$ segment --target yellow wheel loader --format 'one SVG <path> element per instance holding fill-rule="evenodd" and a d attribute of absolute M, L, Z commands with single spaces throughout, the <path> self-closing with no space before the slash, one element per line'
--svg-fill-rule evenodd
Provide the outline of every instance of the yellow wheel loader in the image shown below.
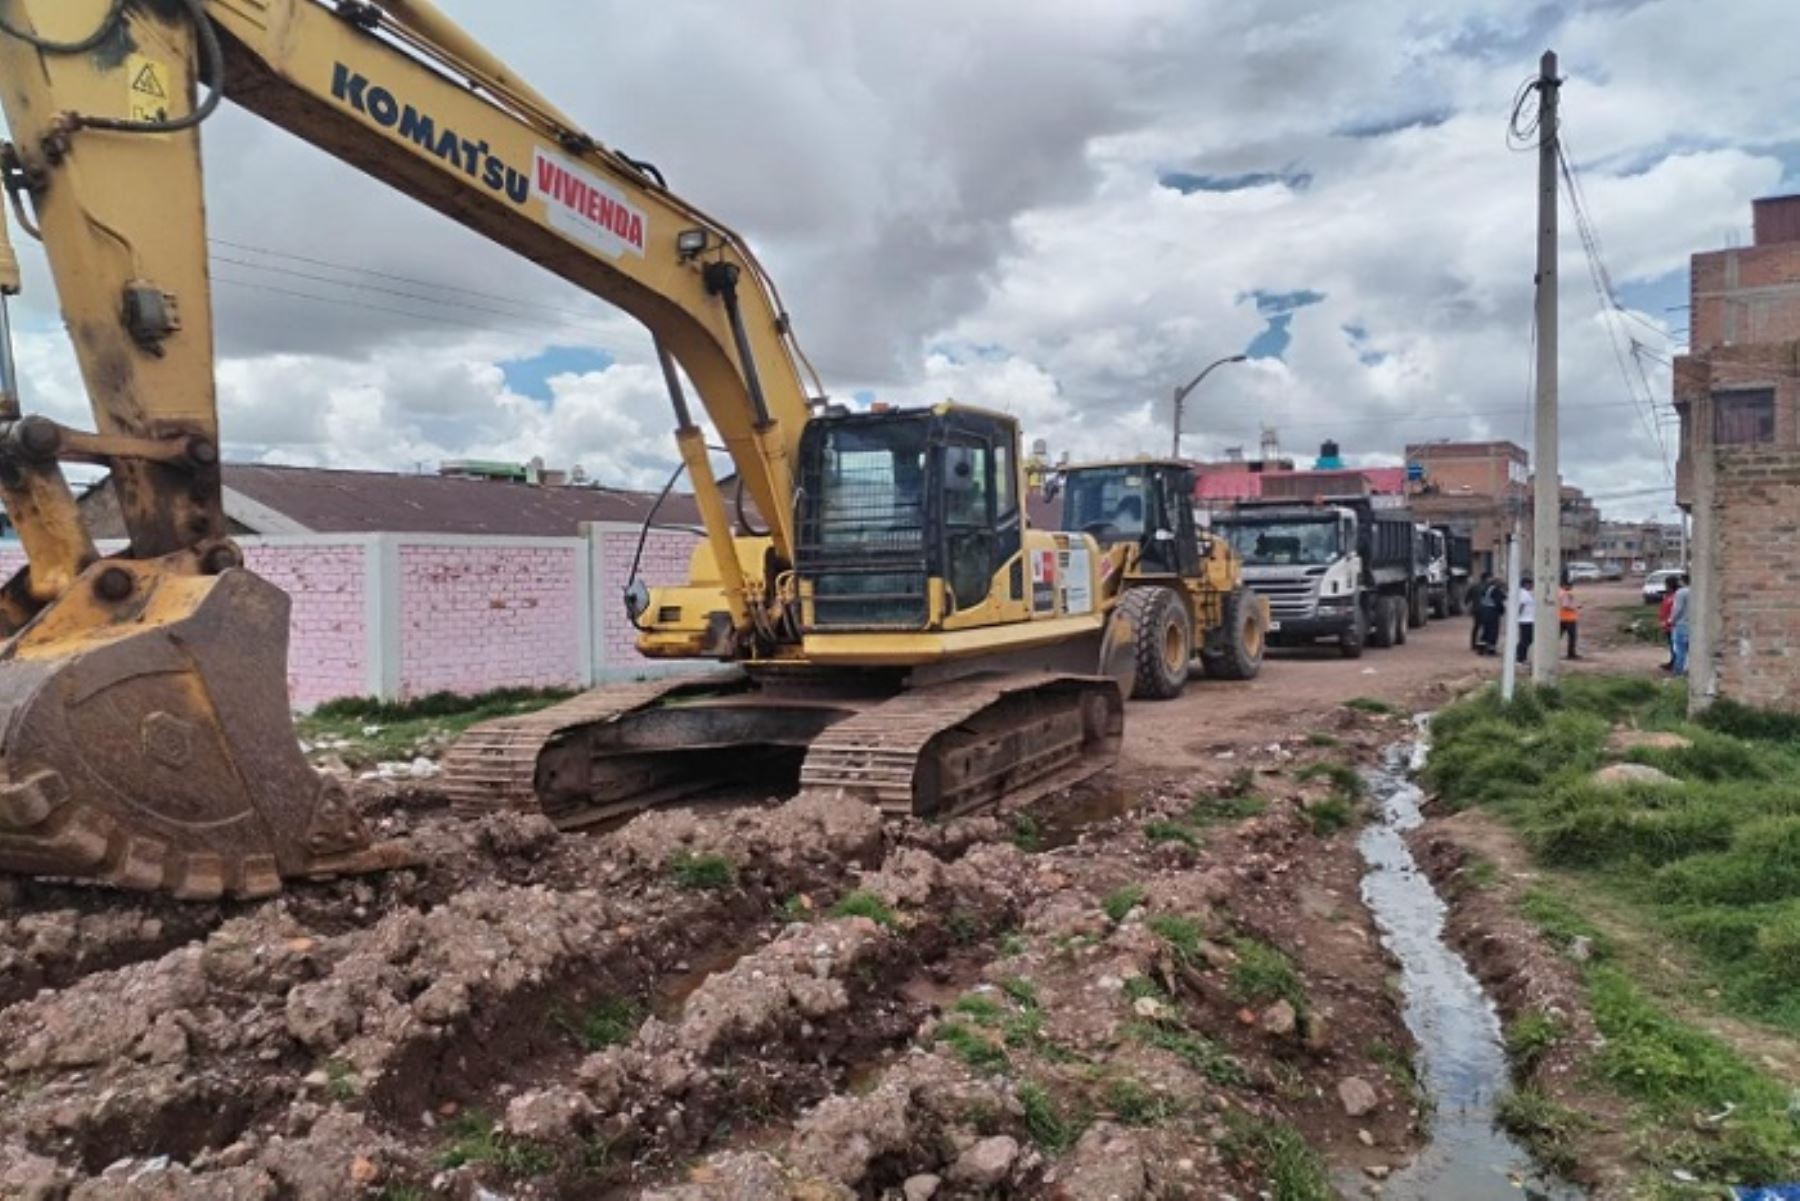
<path fill-rule="evenodd" d="M 385 867 L 401 852 L 371 844 L 343 795 L 300 759 L 284 697 L 287 598 L 244 568 L 222 513 L 200 145 L 205 121 L 226 98 L 638 318 L 653 333 L 667 382 L 676 440 L 706 527 L 686 585 L 632 595 L 646 654 L 719 663 L 710 675 L 596 691 L 541 714 L 477 727 L 447 755 L 446 784 L 464 813 L 527 806 L 574 826 L 767 767 L 898 810 L 931 814 L 1039 791 L 1101 770 L 1116 753 L 1132 639 L 1093 538 L 1025 528 L 1018 432 L 1011 418 L 957 407 L 851 414 L 824 406 L 773 285 L 739 235 L 678 197 L 652 165 L 602 145 L 424 0 L 0 0 L 0 93 L 12 140 L 0 148 L 0 173 L 19 227 L 43 242 L 97 425 L 80 431 L 20 413 L 7 348 L 0 411 L 0 493 L 30 560 L 0 595 L 0 871 L 93 879 L 184 896 L 266 895 L 288 877 Z M 60 463 L 97 463 L 109 469 L 131 538 L 125 551 L 102 558 L 82 527 Z M 686 392 L 691 386 L 764 529 L 733 522 Z M 0 256 L 0 293 L 18 291 L 11 250 Z"/>
<path fill-rule="evenodd" d="M 1063 466 L 1056 477 L 1064 531 L 1094 537 L 1108 552 L 1109 575 L 1123 582 L 1121 607 L 1133 632 L 1133 698 L 1168 699 L 1182 694 L 1193 666 L 1200 666 L 1209 678 L 1248 680 L 1260 673 L 1270 619 L 1267 600 L 1254 594 L 1243 582 L 1241 561 L 1225 539 L 1200 536 L 1193 514 L 1194 478 L 1191 467 L 1175 460 L 1141 460 Z"/>

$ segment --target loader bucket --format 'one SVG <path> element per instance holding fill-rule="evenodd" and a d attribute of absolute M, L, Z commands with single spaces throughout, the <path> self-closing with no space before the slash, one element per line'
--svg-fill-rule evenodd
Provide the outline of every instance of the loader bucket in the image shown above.
<path fill-rule="evenodd" d="M 71 589 L 0 648 L 0 872 L 81 879 L 193 899 L 265 896 L 279 891 L 283 878 L 399 866 L 406 857 L 394 846 L 374 848 L 341 783 L 314 773 L 300 752 L 289 713 L 285 675 L 289 602 L 283 591 L 248 571 L 232 569 L 214 577 L 176 569 L 167 561 L 106 560 L 89 568 Z"/>

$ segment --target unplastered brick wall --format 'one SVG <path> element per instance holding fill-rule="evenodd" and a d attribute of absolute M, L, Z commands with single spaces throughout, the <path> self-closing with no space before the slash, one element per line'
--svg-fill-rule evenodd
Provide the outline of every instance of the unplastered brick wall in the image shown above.
<path fill-rule="evenodd" d="M 1800 447 L 1718 451 L 1715 479 L 1720 644 L 1717 649 L 1719 695 L 1744 704 L 1790 710 L 1800 709 L 1800 606 L 1794 599 L 1800 592 Z"/>
<path fill-rule="evenodd" d="M 600 608 L 599 664 L 602 679 L 624 679 L 671 669 L 670 662 L 647 659 L 636 651 L 637 630 L 628 621 L 622 599 L 638 543 L 639 531 L 626 528 L 601 528 L 594 535 L 600 566 L 596 603 Z M 645 584 L 652 587 L 681 584 L 687 580 L 691 556 L 700 539 L 696 534 L 674 530 L 654 530 L 646 537 L 638 573 Z"/>
<path fill-rule="evenodd" d="M 403 541 L 397 548 L 401 612 L 400 693 L 407 698 L 442 691 L 473 693 L 500 687 L 576 687 L 588 682 L 590 671 L 583 648 L 583 581 L 588 569 L 585 543 L 578 539 Z"/>
<path fill-rule="evenodd" d="M 307 710 L 326 700 L 369 693 L 368 554 L 365 540 L 353 540 L 340 543 L 291 543 L 274 540 L 245 541 L 245 565 L 288 593 L 291 602 L 287 677 L 291 705 Z"/>

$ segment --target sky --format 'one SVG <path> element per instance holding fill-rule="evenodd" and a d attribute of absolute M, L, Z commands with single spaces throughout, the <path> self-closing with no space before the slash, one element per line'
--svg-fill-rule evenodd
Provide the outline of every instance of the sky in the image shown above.
<path fill-rule="evenodd" d="M 1688 255 L 1748 240 L 1752 198 L 1800 189 L 1800 60 L 1783 37 L 1793 0 L 1357 0 L 737 0 L 508 0 L 439 0 L 443 8 L 604 143 L 654 161 L 677 191 L 744 233 L 783 290 L 800 339 L 835 397 L 848 403 L 964 401 L 1016 413 L 1028 439 L 1080 458 L 1167 450 L 1173 389 L 1217 357 L 1251 356 L 1215 372 L 1189 401 L 1183 451 L 1213 457 L 1275 429 L 1284 453 L 1307 459 L 1330 437 L 1353 464 L 1398 464 L 1406 442 L 1464 438 L 1528 440 L 1536 161 L 1506 139 L 1514 98 L 1547 47 L 1562 55 L 1563 133 L 1616 303 L 1602 304 L 1567 206 L 1559 254 L 1563 474 L 1619 518 L 1671 515 L 1675 431 L 1667 362 L 1685 343 Z M 621 314 L 229 104 L 205 126 L 221 417 L 229 459 L 425 471 L 447 458 L 543 459 L 619 486 L 659 486 L 676 460 L 668 405 L 646 335 Z M 25 407 L 85 426 L 88 413 L 45 269 L 21 236 L 28 277 L 15 332 Z"/>

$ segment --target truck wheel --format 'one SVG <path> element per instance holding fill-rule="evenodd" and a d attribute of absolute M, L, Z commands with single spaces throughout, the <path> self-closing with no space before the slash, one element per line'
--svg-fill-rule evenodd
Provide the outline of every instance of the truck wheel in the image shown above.
<path fill-rule="evenodd" d="M 1390 597 L 1392 603 L 1394 636 L 1392 644 L 1397 647 L 1406 645 L 1411 613 L 1411 603 L 1408 597 L 1402 596 Z"/>
<path fill-rule="evenodd" d="M 1454 617 L 1459 617 L 1463 615 L 1465 608 L 1463 599 L 1465 589 L 1453 583 L 1447 597 L 1446 604 L 1448 615 Z"/>
<path fill-rule="evenodd" d="M 1169 699 L 1177 696 L 1185 689 L 1193 648 L 1191 621 L 1182 597 L 1174 589 L 1153 586 L 1129 588 L 1122 602 L 1132 623 L 1134 635 L 1135 671 L 1131 698 L 1136 699 Z"/>
<path fill-rule="evenodd" d="M 1263 662 L 1266 634 L 1262 608 L 1248 589 L 1241 587 L 1228 594 L 1223 607 L 1222 627 L 1213 633 L 1201 653 L 1202 662 L 1208 677 L 1227 680 L 1248 680 L 1256 677 Z"/>
<path fill-rule="evenodd" d="M 1442 620 L 1450 616 L 1448 593 L 1432 597 L 1429 605 L 1430 617 L 1434 620 Z"/>
<path fill-rule="evenodd" d="M 1341 657 L 1348 659 L 1362 658 L 1369 633 L 1367 619 L 1360 605 L 1355 608 L 1352 626 L 1339 635 L 1338 644 Z"/>
<path fill-rule="evenodd" d="M 1416 629 L 1423 628 L 1428 622 L 1428 599 L 1425 590 L 1416 589 L 1408 595 L 1406 603 L 1406 623 L 1409 628 Z"/>
<path fill-rule="evenodd" d="M 1375 595 L 1372 600 L 1365 618 L 1367 633 L 1367 646 L 1380 649 L 1392 646 L 1394 629 L 1391 598 L 1384 595 Z"/>

